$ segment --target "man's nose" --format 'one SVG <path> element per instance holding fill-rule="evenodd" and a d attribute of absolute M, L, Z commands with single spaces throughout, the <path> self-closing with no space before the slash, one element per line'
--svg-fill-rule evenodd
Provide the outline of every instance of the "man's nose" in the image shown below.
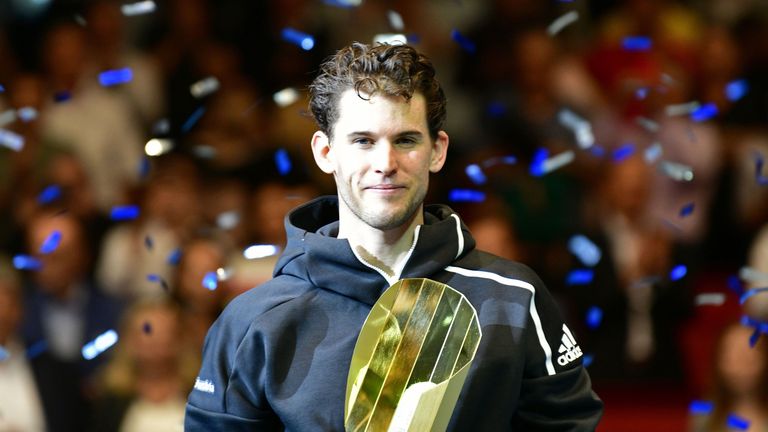
<path fill-rule="evenodd" d="M 397 171 L 397 150 L 390 142 L 381 142 L 376 145 L 376 150 L 373 155 L 373 159 L 372 164 L 376 172 L 385 175 L 390 175 Z"/>

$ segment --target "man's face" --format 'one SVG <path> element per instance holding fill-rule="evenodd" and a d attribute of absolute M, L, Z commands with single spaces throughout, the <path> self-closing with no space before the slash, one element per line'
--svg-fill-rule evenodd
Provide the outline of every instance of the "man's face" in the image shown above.
<path fill-rule="evenodd" d="M 417 93 L 408 101 L 400 97 L 374 96 L 367 100 L 361 99 L 353 89 L 343 93 L 339 101 L 339 117 L 333 129 L 333 136 L 331 140 L 321 132 L 315 133 L 312 144 L 316 161 L 322 170 L 334 176 L 340 198 L 340 212 L 342 216 L 380 230 L 390 230 L 411 222 L 420 208 L 427 191 L 429 173 L 439 171 L 444 163 L 449 137 L 441 130 L 436 140 L 431 139 L 428 131 L 425 98 Z"/>

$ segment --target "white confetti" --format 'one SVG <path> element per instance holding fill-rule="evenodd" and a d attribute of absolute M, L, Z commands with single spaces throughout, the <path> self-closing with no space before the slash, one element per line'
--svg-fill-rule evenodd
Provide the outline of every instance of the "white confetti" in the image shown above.
<path fill-rule="evenodd" d="M 215 77 L 211 76 L 194 83 L 190 86 L 190 93 L 196 98 L 201 98 L 211 94 L 218 90 L 220 86 L 220 81 Z"/>
<path fill-rule="evenodd" d="M 550 36 L 554 36 L 567 26 L 578 20 L 579 16 L 578 11 L 570 11 L 553 21 L 547 28 L 547 32 Z"/>
<path fill-rule="evenodd" d="M 233 210 L 221 213 L 217 216 L 216 223 L 219 228 L 225 230 L 229 230 L 237 226 L 240 221 L 241 217 L 239 212 Z"/>
<path fill-rule="evenodd" d="M 392 9 L 387 12 L 388 20 L 390 25 L 395 31 L 402 32 L 404 28 L 404 22 L 400 14 Z"/>
<path fill-rule="evenodd" d="M 296 89 L 292 88 L 286 88 L 273 94 L 273 100 L 279 107 L 284 108 L 296 102 L 300 97 L 300 93 Z"/>
<path fill-rule="evenodd" d="M 17 117 L 16 111 L 12 109 L 7 110 L 0 113 L 0 128 L 4 127 L 16 121 Z"/>
<path fill-rule="evenodd" d="M 746 281 L 761 283 L 768 283 L 768 273 L 760 271 L 748 266 L 743 266 L 739 271 L 739 277 Z"/>
<path fill-rule="evenodd" d="M 21 151 L 24 146 L 24 137 L 14 132 L 4 129 L 0 129 L 0 146 L 3 146 L 15 151 Z"/>
<path fill-rule="evenodd" d="M 168 139 L 157 138 L 153 138 L 147 142 L 144 148 L 145 154 L 148 156 L 158 156 L 166 153 L 170 151 L 174 146 L 172 140 Z"/>
<path fill-rule="evenodd" d="M 717 306 L 722 305 L 725 301 L 725 295 L 722 293 L 703 293 L 697 295 L 694 300 L 695 306 L 709 305 L 713 305 Z"/>
<path fill-rule="evenodd" d="M 658 123 L 650 119 L 643 117 L 638 117 L 636 120 L 638 124 L 648 131 L 651 132 L 658 132 L 659 128 L 659 127 Z"/>
<path fill-rule="evenodd" d="M 377 44 L 400 45 L 407 44 L 407 37 L 402 34 L 387 33 L 383 34 L 379 34 L 375 35 L 373 41 L 374 45 Z"/>
<path fill-rule="evenodd" d="M 656 162 L 661 156 L 663 152 L 663 150 L 660 143 L 654 142 L 652 145 L 645 149 L 644 153 L 644 157 L 647 163 L 652 164 Z"/>
<path fill-rule="evenodd" d="M 665 107 L 665 114 L 668 116 L 674 116 L 687 115 L 694 111 L 700 107 L 699 101 L 693 101 L 688 103 L 680 104 L 669 105 Z"/>
<path fill-rule="evenodd" d="M 148 1 L 143 1 L 129 4 L 125 4 L 121 6 L 121 11 L 124 16 L 134 16 L 138 15 L 151 13 L 156 10 L 156 6 L 155 2 L 151 0 L 146 0 Z"/>
<path fill-rule="evenodd" d="M 692 181 L 694 176 L 693 172 L 691 167 L 679 163 L 667 161 L 660 161 L 659 169 L 662 173 L 671 178 L 678 181 Z"/>
<path fill-rule="evenodd" d="M 570 163 L 574 160 L 575 156 L 575 152 L 572 150 L 568 150 L 568 151 L 561 153 L 546 160 L 542 163 L 542 174 L 546 174 L 556 170 Z"/>

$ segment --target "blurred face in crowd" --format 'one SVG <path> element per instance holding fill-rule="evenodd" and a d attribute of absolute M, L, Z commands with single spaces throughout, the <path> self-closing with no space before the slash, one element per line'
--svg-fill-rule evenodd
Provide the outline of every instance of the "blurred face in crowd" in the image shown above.
<path fill-rule="evenodd" d="M 220 289 L 212 291 L 202 285 L 207 272 L 215 272 L 224 264 L 224 257 L 219 247 L 210 240 L 196 240 L 184 248 L 179 269 L 179 289 L 185 303 L 196 310 L 203 312 L 208 312 L 218 307 Z"/>
<path fill-rule="evenodd" d="M 765 344 L 767 340 L 759 340 L 757 346 L 751 348 L 748 341 L 754 330 L 753 328 L 736 325 L 728 329 L 722 340 L 716 366 L 720 377 L 728 393 L 733 396 L 753 396 L 765 383 L 767 362 L 766 355 L 767 347 L 758 345 Z"/>
<path fill-rule="evenodd" d="M 77 219 L 64 213 L 55 215 L 49 214 L 41 214 L 36 216 L 29 222 L 28 231 L 28 241 L 29 253 L 36 256 L 41 262 L 42 268 L 34 273 L 35 280 L 46 293 L 63 298 L 69 294 L 74 283 L 80 280 L 84 275 L 86 260 L 86 249 L 83 237 L 82 227 Z M 60 241 L 56 249 L 47 254 L 40 254 L 41 245 L 57 230 L 60 234 Z"/>
<path fill-rule="evenodd" d="M 175 364 L 180 348 L 179 316 L 173 308 L 161 305 L 139 308 L 134 316 L 130 318 L 127 343 L 138 367 L 148 370 L 165 369 Z"/>
<path fill-rule="evenodd" d="M 19 297 L 18 287 L 13 285 L 14 281 L 2 279 L 0 275 L 0 345 L 5 345 L 10 337 L 15 333 L 21 318 L 21 305 Z"/>
<path fill-rule="evenodd" d="M 444 165 L 448 143 L 448 135 L 443 131 L 439 131 L 435 140 L 430 138 L 427 122 L 425 98 L 419 93 L 415 93 L 409 102 L 402 97 L 375 95 L 364 101 L 353 89 L 344 92 L 339 101 L 339 117 L 332 129 L 333 136 L 329 137 L 319 131 L 313 136 L 312 145 L 316 162 L 323 171 L 334 176 L 340 200 L 340 217 L 343 224 L 347 221 L 355 226 L 366 225 L 375 229 L 384 231 L 400 227 L 413 221 L 414 216 L 421 216 L 420 209 L 428 188 L 429 173 L 439 171 Z"/>

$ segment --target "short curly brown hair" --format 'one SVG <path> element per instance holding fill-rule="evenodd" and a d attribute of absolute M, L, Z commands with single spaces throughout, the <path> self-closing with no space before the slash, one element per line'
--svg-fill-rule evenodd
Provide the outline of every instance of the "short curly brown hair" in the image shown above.
<path fill-rule="evenodd" d="M 367 100 L 378 92 L 390 96 L 401 96 L 409 101 L 416 91 L 425 97 L 427 108 L 427 124 L 432 139 L 436 139 L 438 131 L 442 129 L 446 116 L 446 97 L 439 83 L 435 77 L 435 70 L 429 58 L 407 45 L 396 45 L 380 44 L 373 46 L 355 42 L 326 59 L 320 67 L 320 72 L 309 87 L 310 98 L 309 108 L 320 130 L 330 137 L 339 115 L 339 99 L 346 90 L 354 89 L 360 98 Z"/>

